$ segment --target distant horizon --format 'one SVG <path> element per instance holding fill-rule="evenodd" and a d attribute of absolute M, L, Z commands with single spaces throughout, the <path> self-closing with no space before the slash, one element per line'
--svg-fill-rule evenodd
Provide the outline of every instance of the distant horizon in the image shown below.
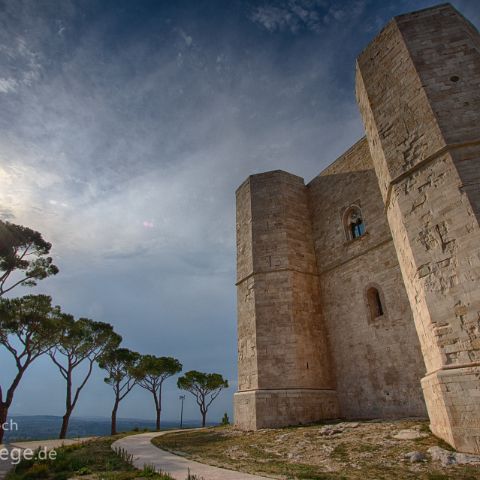
<path fill-rule="evenodd" d="M 28 417 L 26 418 L 39 417 L 57 418 L 61 419 L 63 415 L 41 414 L 27 414 L 9 413 L 7 419 L 15 419 L 15 417 Z M 109 420 L 112 418 L 107 415 L 72 415 L 71 419 L 82 419 L 86 420 L 90 419 L 93 420 L 100 419 L 105 420 Z M 138 420 L 146 422 L 150 422 L 155 423 L 155 417 L 124 417 L 120 416 L 116 418 L 119 421 L 133 421 Z M 201 417 L 194 419 L 183 418 L 183 423 L 201 423 Z M 180 419 L 174 419 L 162 418 L 161 421 L 164 422 L 176 423 L 180 423 Z M 220 423 L 220 421 L 216 422 L 210 422 L 207 418 L 207 423 L 216 424 Z"/>
<path fill-rule="evenodd" d="M 63 417 L 55 415 L 9 415 L 7 422 L 12 422 L 12 428 L 5 431 L 4 443 L 34 440 L 45 440 L 58 438 Z M 111 418 L 107 416 L 73 416 L 70 420 L 70 427 L 66 438 L 73 438 L 93 436 L 106 436 L 110 435 L 111 429 Z M 141 431 L 144 430 L 155 431 L 155 419 L 129 418 L 120 418 L 117 419 L 117 432 L 125 432 L 137 430 Z M 173 420 L 165 418 L 161 423 L 161 430 L 166 430 L 177 429 L 180 427 L 180 419 Z M 183 419 L 183 428 L 196 428 L 201 426 L 201 419 Z M 207 426 L 215 426 L 221 423 L 219 418 L 217 422 L 207 421 Z"/>

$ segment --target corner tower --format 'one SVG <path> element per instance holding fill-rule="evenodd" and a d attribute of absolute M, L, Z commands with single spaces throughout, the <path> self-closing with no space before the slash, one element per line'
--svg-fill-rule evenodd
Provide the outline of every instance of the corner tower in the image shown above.
<path fill-rule="evenodd" d="M 238 360 L 239 378 L 238 391 L 235 395 L 235 424 L 245 430 L 312 422 L 320 419 L 338 417 L 338 411 L 326 335 L 319 302 L 319 284 L 306 191 L 303 179 L 281 170 L 251 176 L 237 189 L 237 284 L 238 326 Z"/>
<path fill-rule="evenodd" d="M 450 5 L 441 6 L 397 17 L 391 21 L 359 57 L 357 63 L 356 91 L 379 184 L 427 369 L 422 385 L 433 432 L 461 451 L 480 454 L 480 108 L 480 36 L 473 26 Z"/>

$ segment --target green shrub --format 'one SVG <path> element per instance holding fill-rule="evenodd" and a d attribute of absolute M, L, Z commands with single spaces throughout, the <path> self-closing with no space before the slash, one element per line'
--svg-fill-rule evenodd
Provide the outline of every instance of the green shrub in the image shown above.
<path fill-rule="evenodd" d="M 221 425 L 226 426 L 230 424 L 230 421 L 227 412 L 225 412 L 223 417 L 221 421 Z"/>
<path fill-rule="evenodd" d="M 88 475 L 92 473 L 92 472 L 88 467 L 84 466 L 85 467 L 82 467 L 75 472 L 76 474 L 81 476 L 86 475 Z"/>
<path fill-rule="evenodd" d="M 49 468 L 47 464 L 43 463 L 35 463 L 26 471 L 24 475 L 24 479 L 33 480 L 47 478 L 49 477 Z"/>
<path fill-rule="evenodd" d="M 134 456 L 126 451 L 125 449 L 121 448 L 115 448 L 115 452 L 118 456 L 123 461 L 129 465 L 133 465 L 133 460 Z"/>
<path fill-rule="evenodd" d="M 35 460 L 31 459 L 27 460 L 28 459 L 23 459 L 15 466 L 14 471 L 15 473 L 19 473 L 19 474 L 23 473 L 27 471 L 35 464 Z"/>
<path fill-rule="evenodd" d="M 155 467 L 153 465 L 149 465 L 145 464 L 142 470 L 142 476 L 145 477 L 150 477 L 155 476 L 157 472 L 156 471 Z"/>

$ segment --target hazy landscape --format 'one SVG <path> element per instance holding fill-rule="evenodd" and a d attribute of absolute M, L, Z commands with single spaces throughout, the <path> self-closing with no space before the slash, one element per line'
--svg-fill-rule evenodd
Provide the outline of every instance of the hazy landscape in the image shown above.
<path fill-rule="evenodd" d="M 62 416 L 42 415 L 14 415 L 10 417 L 18 426 L 18 430 L 6 431 L 4 440 L 7 443 L 20 440 L 46 439 L 57 438 L 62 421 Z M 111 422 L 110 418 L 106 417 L 72 417 L 69 428 L 68 437 L 72 438 L 88 436 L 96 436 L 109 435 Z M 155 430 L 155 421 L 151 421 L 143 419 L 129 418 L 119 418 L 117 422 L 117 427 L 119 432 L 137 429 L 141 430 L 148 429 Z M 164 421 L 162 424 L 162 429 L 172 429 L 179 428 L 179 421 Z M 191 420 L 183 421 L 183 427 L 196 427 L 200 426 L 200 421 Z"/>

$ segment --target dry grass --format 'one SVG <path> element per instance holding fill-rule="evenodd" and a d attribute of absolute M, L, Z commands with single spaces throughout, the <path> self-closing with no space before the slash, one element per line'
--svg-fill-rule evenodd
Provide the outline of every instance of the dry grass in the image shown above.
<path fill-rule="evenodd" d="M 160 480 L 173 480 L 172 476 L 154 473 L 148 467 L 141 471 L 135 469 L 131 464 L 131 459 L 125 454 L 118 455 L 111 448 L 111 443 L 126 435 L 122 434 L 111 437 L 101 437 L 82 444 L 67 446 L 56 449 L 57 455 L 56 460 L 24 460 L 19 463 L 14 470 L 7 475 L 7 480 L 67 480 L 74 479 L 97 480 L 135 480 L 139 479 Z"/>
<path fill-rule="evenodd" d="M 430 433 L 426 422 L 407 420 L 408 421 L 341 423 L 327 425 L 319 424 L 308 426 L 251 432 L 241 432 L 232 427 L 217 427 L 204 430 L 173 433 L 156 438 L 153 442 L 159 447 L 207 464 L 284 479 L 321 479 L 396 480 L 413 479 L 436 480 L 456 479 L 467 480 L 480 479 L 479 467 L 455 466 L 444 467 L 431 461 L 427 453 L 427 462 L 411 463 L 403 458 L 406 453 L 416 450 L 426 454 L 428 448 L 437 445 L 448 449 L 445 444 Z M 425 434 L 423 438 L 412 440 L 398 440 L 392 437 L 401 429 L 413 429 Z"/>

